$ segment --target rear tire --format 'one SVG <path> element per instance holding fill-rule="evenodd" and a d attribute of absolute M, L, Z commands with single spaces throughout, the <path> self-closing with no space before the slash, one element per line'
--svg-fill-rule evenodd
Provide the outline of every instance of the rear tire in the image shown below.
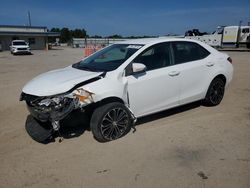
<path fill-rule="evenodd" d="M 246 46 L 249 50 L 250 49 L 250 42 L 246 44 Z"/>
<path fill-rule="evenodd" d="M 225 89 L 225 82 L 220 78 L 215 78 L 210 84 L 210 85 L 207 92 L 206 96 L 204 100 L 204 105 L 207 106 L 214 106 L 219 105 L 223 98 Z"/>
<path fill-rule="evenodd" d="M 132 121 L 131 115 L 129 111 L 123 104 L 116 102 L 112 102 L 96 108 L 93 113 L 91 118 L 90 125 L 93 135 L 96 140 L 100 142 L 105 142 L 114 140 L 122 137 L 127 134 L 130 130 L 131 129 Z"/>

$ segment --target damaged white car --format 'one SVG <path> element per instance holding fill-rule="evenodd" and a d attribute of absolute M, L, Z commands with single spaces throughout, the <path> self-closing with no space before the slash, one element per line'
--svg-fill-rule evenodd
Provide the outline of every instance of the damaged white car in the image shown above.
<path fill-rule="evenodd" d="M 32 116 L 42 122 L 51 122 L 51 129 L 57 132 L 60 128 L 60 121 L 70 114 L 73 110 L 78 109 L 85 111 L 90 108 L 92 112 L 90 123 L 90 127 L 95 138 L 99 141 L 103 142 L 117 139 L 128 133 L 136 121 L 136 118 L 140 117 L 196 101 L 203 100 L 206 105 L 214 106 L 219 104 L 223 97 L 225 87 L 230 83 L 233 73 L 232 61 L 230 57 L 201 42 L 185 39 L 171 39 L 158 38 L 154 39 L 141 39 L 130 41 L 125 41 L 111 45 L 99 51 L 71 66 L 45 73 L 35 78 L 24 86 L 20 99 L 26 101 L 29 110 Z"/>

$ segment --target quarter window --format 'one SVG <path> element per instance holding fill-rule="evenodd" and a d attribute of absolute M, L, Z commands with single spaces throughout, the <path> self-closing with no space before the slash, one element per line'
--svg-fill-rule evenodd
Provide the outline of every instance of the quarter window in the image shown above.
<path fill-rule="evenodd" d="M 173 50 L 174 52 L 175 64 L 178 64 L 187 62 L 194 61 L 202 59 L 206 57 L 210 54 L 208 51 L 198 44 L 197 43 L 189 42 L 173 42 Z"/>
<path fill-rule="evenodd" d="M 145 65 L 146 66 L 148 71 L 164 67 L 171 65 L 171 58 L 170 43 L 159 43 L 161 44 L 152 45 L 154 46 L 150 47 L 143 52 L 135 58 L 133 62 L 137 63 L 141 63 Z"/>

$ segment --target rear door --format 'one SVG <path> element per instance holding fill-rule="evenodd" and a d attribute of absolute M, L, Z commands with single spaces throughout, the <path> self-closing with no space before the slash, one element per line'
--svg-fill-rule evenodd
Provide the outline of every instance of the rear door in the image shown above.
<path fill-rule="evenodd" d="M 180 104 L 184 104 L 198 100 L 203 99 L 207 88 L 207 79 L 213 68 L 215 64 L 209 56 L 211 54 L 207 50 L 198 44 L 193 42 L 179 41 L 175 41 L 177 42 L 172 42 L 172 46 L 174 54 L 174 63 L 176 67 L 180 72 L 179 79 L 180 77 Z"/>

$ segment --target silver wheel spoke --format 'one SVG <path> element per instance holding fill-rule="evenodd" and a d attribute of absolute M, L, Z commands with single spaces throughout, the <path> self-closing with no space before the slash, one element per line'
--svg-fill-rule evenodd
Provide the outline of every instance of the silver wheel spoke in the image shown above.
<path fill-rule="evenodd" d="M 115 109 L 111 109 L 104 117 L 101 124 L 101 132 L 104 138 L 105 138 L 108 140 L 113 140 L 118 138 L 122 136 L 122 135 L 126 130 L 129 124 L 129 117 L 127 113 L 124 109 L 120 108 L 113 108 Z"/>
<path fill-rule="evenodd" d="M 113 132 L 113 128 L 110 128 L 109 133 L 108 131 L 107 137 L 110 139 L 112 139 L 111 136 Z"/>

